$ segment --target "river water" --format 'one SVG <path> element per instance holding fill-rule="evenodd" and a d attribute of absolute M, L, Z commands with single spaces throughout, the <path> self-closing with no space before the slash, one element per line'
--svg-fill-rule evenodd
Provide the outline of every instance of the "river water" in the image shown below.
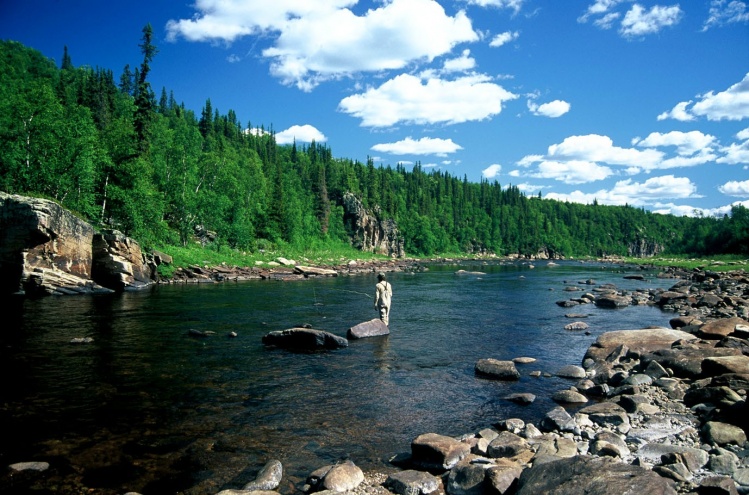
<path fill-rule="evenodd" d="M 394 290 L 389 336 L 351 341 L 348 348 L 307 354 L 266 347 L 260 342 L 264 333 L 305 324 L 343 336 L 352 325 L 377 317 L 373 307 L 374 275 L 360 275 L 289 282 L 266 281 L 157 287 L 148 291 L 109 296 L 82 296 L 10 301 L 0 333 L 0 465 L 36 460 L 50 462 L 51 468 L 31 493 L 73 493 L 83 485 L 103 494 L 215 493 L 222 488 L 242 488 L 270 458 L 282 460 L 285 471 L 282 493 L 294 492 L 314 469 L 348 458 L 364 469 L 390 470 L 389 457 L 410 450 L 411 439 L 428 432 L 454 436 L 477 431 L 509 416 L 534 421 L 554 406 L 549 394 L 575 383 L 555 377 L 529 377 L 530 370 L 552 373 L 565 364 L 579 364 L 588 346 L 604 331 L 668 324 L 673 314 L 642 305 L 609 311 L 590 305 L 564 309 L 554 302 L 580 295 L 563 289 L 590 279 L 625 289 L 667 288 L 674 282 L 644 271 L 645 281 L 625 280 L 622 266 L 565 261 L 553 267 L 539 261 L 533 269 L 526 263 L 433 265 L 423 273 L 395 273 L 388 276 Z M 521 356 L 537 357 L 537 363 L 518 366 L 522 376 L 518 382 L 499 382 L 476 377 L 473 366 L 481 358 L 510 359 Z M 567 313 L 588 313 L 589 333 L 564 330 Z M 538 398 L 531 406 L 518 406 L 501 398 L 513 392 L 533 392 Z M 190 337 L 190 329 L 216 332 L 209 338 Z M 6 479 L 0 491 L 23 493 Z M 92 337 L 91 344 L 70 344 L 71 338 Z M 484 273 L 456 276 L 457 269 Z"/>

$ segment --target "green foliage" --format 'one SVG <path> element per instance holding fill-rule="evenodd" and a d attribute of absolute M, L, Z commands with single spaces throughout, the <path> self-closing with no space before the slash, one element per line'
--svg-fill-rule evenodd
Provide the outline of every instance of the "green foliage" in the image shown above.
<path fill-rule="evenodd" d="M 0 191 L 50 197 L 98 225 L 114 227 L 140 240 L 146 246 L 167 246 L 187 263 L 268 261 L 275 251 L 325 264 L 363 255 L 352 250 L 344 221 L 343 195 L 352 191 L 379 219 L 396 221 L 408 254 L 426 256 L 440 253 L 537 255 L 541 250 L 568 257 L 615 255 L 625 256 L 645 245 L 665 252 L 701 255 L 722 253 L 749 254 L 749 211 L 738 205 L 724 218 L 692 218 L 658 215 L 628 206 L 581 205 L 525 196 L 517 187 L 482 180 L 479 184 L 439 171 L 426 172 L 418 163 L 408 172 L 402 165 L 391 168 L 333 156 L 330 148 L 322 144 L 278 146 L 272 129 L 243 127 L 232 110 L 222 114 L 208 99 L 199 117 L 176 102 L 174 95 L 163 88 L 158 104 L 148 80 L 152 63 L 157 63 L 151 27 L 145 26 L 140 44 L 142 60 L 132 73 L 128 64 L 117 81 L 111 70 L 74 66 L 66 48 L 61 69 L 37 52 L 13 41 L 0 42 Z"/>

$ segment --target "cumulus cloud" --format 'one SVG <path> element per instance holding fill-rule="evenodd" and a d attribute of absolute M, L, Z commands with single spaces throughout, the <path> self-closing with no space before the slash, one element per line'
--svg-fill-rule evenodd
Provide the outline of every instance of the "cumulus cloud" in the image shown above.
<path fill-rule="evenodd" d="M 613 141 L 607 136 L 591 134 L 590 135 L 572 136 L 564 139 L 562 143 L 549 146 L 547 156 L 553 159 L 558 159 L 582 161 L 601 162 L 611 165 L 628 166 L 643 169 L 655 169 L 664 157 L 662 152 L 650 149 L 642 150 L 614 146 Z"/>
<path fill-rule="evenodd" d="M 498 34 L 493 38 L 489 44 L 489 46 L 494 47 L 500 47 L 515 40 L 519 38 L 519 32 L 515 31 L 514 32 L 509 31 L 502 33 Z"/>
<path fill-rule="evenodd" d="M 597 201 L 602 204 L 643 206 L 652 205 L 661 200 L 670 199 L 684 199 L 700 197 L 696 195 L 697 187 L 689 178 L 668 175 L 657 177 L 652 177 L 643 182 L 634 182 L 630 179 L 618 181 L 612 189 L 604 189 L 591 193 L 585 193 L 578 190 L 571 193 L 557 193 L 551 192 L 547 194 L 545 198 L 588 204 Z"/>
<path fill-rule="evenodd" d="M 718 93 L 711 91 L 705 93 L 689 108 L 693 101 L 680 102 L 669 112 L 665 112 L 658 116 L 658 120 L 663 120 L 667 118 L 673 118 L 677 120 L 686 121 L 694 120 L 698 117 L 704 117 L 711 121 L 732 120 L 741 120 L 749 117 L 749 73 L 747 73 L 741 81 Z"/>
<path fill-rule="evenodd" d="M 465 0 L 470 5 L 475 5 L 483 7 L 490 7 L 505 8 L 510 9 L 517 13 L 520 11 L 525 0 Z"/>
<path fill-rule="evenodd" d="M 710 5 L 709 16 L 705 22 L 702 30 L 705 31 L 711 28 L 733 23 L 745 22 L 749 22 L 749 12 L 747 9 L 747 4 L 743 1 L 733 0 L 729 1 L 723 0 L 712 0 Z"/>
<path fill-rule="evenodd" d="M 448 153 L 453 153 L 464 148 L 449 139 L 431 138 L 423 138 L 416 140 L 409 137 L 397 142 L 377 144 L 370 148 L 374 151 L 400 155 L 426 155 L 447 156 Z"/>
<path fill-rule="evenodd" d="M 262 51 L 262 55 L 271 61 L 270 71 L 284 83 L 309 92 L 321 82 L 364 71 L 398 70 L 417 60 L 430 60 L 448 53 L 459 43 L 478 41 L 479 36 L 473 29 L 470 20 L 463 11 L 449 17 L 442 6 L 434 0 L 392 0 L 357 17 L 348 7 L 357 4 L 356 0 L 325 0 L 318 2 L 306 2 L 302 0 L 282 0 L 271 2 L 248 2 L 240 0 L 198 0 L 196 7 L 200 13 L 191 19 L 172 20 L 167 23 L 167 39 L 172 40 L 182 37 L 191 41 L 223 41 L 229 43 L 241 37 L 251 35 L 264 35 L 274 40 L 274 45 Z"/>
<path fill-rule="evenodd" d="M 484 120 L 500 113 L 504 102 L 517 98 L 515 94 L 508 92 L 485 75 L 474 74 L 450 80 L 429 76 L 425 79 L 409 74 L 401 74 L 377 87 L 345 98 L 339 103 L 339 110 L 361 119 L 361 125 L 365 127 L 388 127 L 398 123 L 429 124 L 441 123 L 450 124 Z"/>
<path fill-rule="evenodd" d="M 684 132 L 676 131 L 665 133 L 653 132 L 644 139 L 639 140 L 637 139 L 633 140 L 633 144 L 640 147 L 649 147 L 647 148 L 674 146 L 679 155 L 692 155 L 700 151 L 711 149 L 716 142 L 716 138 L 714 136 L 697 131 Z"/>
<path fill-rule="evenodd" d="M 579 184 L 593 182 L 606 179 L 613 174 L 612 169 L 606 166 L 599 165 L 594 162 L 578 160 L 563 161 L 543 160 L 537 165 L 537 172 L 529 174 L 532 178 L 551 179 L 561 181 L 567 184 Z"/>
<path fill-rule="evenodd" d="M 723 147 L 720 150 L 723 155 L 715 161 L 718 163 L 722 163 L 731 165 L 740 164 L 749 164 L 749 127 L 739 132 L 736 136 L 741 142 L 729 144 L 729 146 Z"/>
<path fill-rule="evenodd" d="M 482 171 L 482 176 L 487 179 L 491 179 L 496 178 L 499 174 L 501 170 L 501 165 L 497 164 L 493 164 L 488 167 Z"/>
<path fill-rule="evenodd" d="M 542 116 L 552 118 L 557 118 L 567 113 L 570 109 L 570 105 L 568 102 L 561 100 L 556 100 L 539 105 L 529 99 L 528 103 L 528 107 L 532 114 L 538 116 Z"/>
<path fill-rule="evenodd" d="M 588 6 L 585 13 L 578 18 L 578 22 L 584 23 L 591 17 L 602 15 L 608 15 L 615 6 L 627 0 L 597 0 L 596 2 Z"/>
<path fill-rule="evenodd" d="M 702 208 L 686 205 L 676 205 L 672 203 L 662 204 L 656 202 L 653 212 L 661 214 L 671 214 L 676 216 L 705 217 L 722 217 L 727 214 L 730 214 L 732 207 L 740 205 L 749 208 L 749 200 L 744 201 L 737 201 L 730 204 L 714 208 Z"/>
<path fill-rule="evenodd" d="M 678 4 L 669 7 L 657 5 L 648 10 L 636 3 L 625 15 L 621 23 L 620 34 L 626 38 L 634 38 L 656 33 L 660 31 L 665 27 L 676 25 L 680 21 L 683 14 Z"/>
<path fill-rule="evenodd" d="M 462 72 L 467 71 L 473 69 L 476 65 L 475 59 L 470 56 L 470 50 L 466 49 L 462 53 L 460 57 L 446 60 L 443 65 L 443 72 Z"/>
<path fill-rule="evenodd" d="M 319 142 L 323 142 L 327 141 L 326 136 L 313 126 L 308 124 L 304 125 L 295 125 L 283 131 L 276 133 L 275 137 L 278 144 L 290 144 L 295 141 L 300 142 L 310 142 L 314 141 Z"/>
<path fill-rule="evenodd" d="M 722 185 L 718 188 L 720 192 L 724 194 L 729 196 L 742 197 L 749 197 L 749 179 L 744 181 L 730 181 Z"/>

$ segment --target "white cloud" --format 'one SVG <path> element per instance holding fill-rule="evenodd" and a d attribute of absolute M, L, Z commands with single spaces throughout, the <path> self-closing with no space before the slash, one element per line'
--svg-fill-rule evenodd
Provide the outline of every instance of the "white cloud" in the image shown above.
<path fill-rule="evenodd" d="M 744 201 L 738 201 L 734 202 L 729 205 L 722 206 L 715 208 L 701 208 L 685 205 L 676 205 L 672 203 L 664 204 L 656 203 L 653 212 L 661 214 L 671 214 L 677 216 L 685 216 L 694 217 L 698 216 L 707 217 L 721 217 L 731 213 L 731 207 L 740 205 L 749 208 L 749 200 Z"/>
<path fill-rule="evenodd" d="M 675 146 L 679 155 L 692 155 L 700 151 L 711 150 L 717 139 L 714 136 L 697 131 L 684 132 L 676 131 L 672 131 L 665 134 L 654 132 L 649 135 L 644 139 L 640 140 L 634 140 L 633 144 L 640 147 L 652 148 L 656 147 Z"/>
<path fill-rule="evenodd" d="M 346 97 L 339 103 L 339 110 L 362 119 L 361 125 L 367 127 L 386 127 L 401 123 L 426 124 L 444 123 L 449 124 L 484 120 L 500 113 L 504 102 L 518 97 L 491 81 L 488 76 L 475 74 L 451 80 L 447 80 L 431 77 L 425 80 L 411 74 L 401 74 L 386 82 L 377 88 L 369 88 L 366 92 Z"/>
<path fill-rule="evenodd" d="M 181 36 L 191 41 L 223 41 L 229 43 L 241 37 L 251 35 L 263 35 L 274 39 L 274 45 L 262 51 L 263 56 L 271 60 L 271 73 L 287 85 L 294 85 L 305 91 L 310 91 L 321 82 L 360 72 L 400 69 L 415 61 L 430 60 L 448 53 L 459 43 L 478 41 L 479 36 L 472 28 L 470 20 L 462 10 L 454 16 L 448 16 L 442 6 L 434 0 L 391 0 L 361 16 L 356 15 L 346 7 L 357 4 L 356 0 L 322 0 L 316 3 L 303 0 L 280 0 L 272 2 L 249 2 L 241 0 L 198 0 L 196 7 L 200 13 L 192 18 L 167 23 L 167 39 L 174 40 Z"/>
<path fill-rule="evenodd" d="M 704 25 L 702 30 L 705 31 L 713 27 L 721 26 L 725 24 L 744 22 L 749 21 L 749 13 L 747 10 L 747 4 L 743 1 L 733 0 L 729 1 L 723 0 L 712 0 L 709 12 L 709 16 Z"/>
<path fill-rule="evenodd" d="M 588 204 L 595 200 L 602 204 L 643 206 L 655 204 L 658 200 L 667 199 L 685 199 L 698 197 L 696 193 L 697 188 L 689 178 L 667 175 L 659 177 L 652 177 L 641 183 L 634 182 L 630 179 L 617 182 L 612 189 L 608 190 L 603 189 L 592 193 L 585 193 L 578 190 L 568 194 L 558 193 L 548 193 L 545 198 Z"/>
<path fill-rule="evenodd" d="M 529 110 L 536 116 L 543 116 L 551 118 L 557 118 L 567 113 L 570 109 L 570 105 L 568 102 L 561 100 L 556 100 L 539 105 L 529 100 L 528 105 Z"/>
<path fill-rule="evenodd" d="M 470 57 L 470 50 L 465 49 L 459 58 L 449 59 L 444 62 L 443 69 L 446 72 L 462 72 L 467 71 L 472 69 L 476 66 L 476 62 L 474 58 Z"/>
<path fill-rule="evenodd" d="M 538 163 L 537 172 L 528 175 L 533 178 L 550 179 L 561 181 L 567 184 L 581 184 L 605 179 L 613 174 L 612 169 L 606 166 L 602 166 L 590 161 L 582 161 L 578 160 L 562 161 L 545 160 Z"/>
<path fill-rule="evenodd" d="M 542 190 L 547 188 L 550 186 L 543 186 L 526 183 L 521 183 L 515 185 L 520 191 L 529 194 L 534 195 L 538 194 Z"/>
<path fill-rule="evenodd" d="M 591 16 L 606 15 L 612 9 L 617 5 L 628 0 L 597 0 L 596 2 L 588 6 L 587 10 L 582 16 L 578 18 L 578 22 L 586 22 Z"/>
<path fill-rule="evenodd" d="M 520 11 L 525 0 L 466 0 L 467 3 L 471 5 L 475 5 L 483 7 L 492 7 L 505 8 L 512 9 L 516 14 Z"/>
<path fill-rule="evenodd" d="M 278 144 L 290 144 L 295 141 L 302 142 L 310 142 L 314 141 L 319 142 L 324 142 L 328 140 L 320 131 L 313 126 L 308 124 L 304 125 L 295 125 L 283 131 L 276 133 L 275 137 Z"/>
<path fill-rule="evenodd" d="M 617 20 L 621 17 L 620 13 L 613 12 L 605 15 L 599 19 L 595 20 L 593 24 L 602 29 L 606 30 L 611 28 L 616 20 Z"/>
<path fill-rule="evenodd" d="M 494 47 L 500 47 L 506 44 L 515 40 L 519 38 L 519 32 L 515 31 L 514 32 L 509 31 L 498 34 L 494 37 L 489 44 L 489 46 Z"/>
<path fill-rule="evenodd" d="M 408 137 L 400 141 L 392 143 L 375 144 L 371 149 L 375 151 L 399 155 L 428 155 L 445 156 L 449 153 L 453 153 L 464 148 L 449 139 L 431 138 L 423 138 L 416 140 Z"/>
<path fill-rule="evenodd" d="M 601 162 L 611 165 L 633 166 L 642 169 L 655 169 L 664 156 L 662 152 L 650 149 L 642 150 L 614 146 L 611 138 L 602 135 L 590 134 L 591 135 L 572 136 L 565 139 L 562 143 L 549 146 L 548 151 L 548 157 L 555 159 Z"/>
<path fill-rule="evenodd" d="M 496 178 L 499 174 L 501 170 L 501 165 L 497 164 L 493 164 L 488 167 L 482 171 L 482 176 L 487 179 L 491 179 Z"/>
<path fill-rule="evenodd" d="M 698 117 L 704 117 L 711 121 L 732 120 L 741 120 L 749 117 L 749 73 L 738 83 L 734 84 L 724 91 L 717 93 L 710 91 L 700 96 L 698 101 L 691 108 L 687 108 L 693 101 L 678 103 L 670 112 L 666 112 L 658 116 L 658 120 L 663 120 L 667 118 L 672 118 L 682 121 L 691 121 Z"/>
<path fill-rule="evenodd" d="M 749 179 L 744 181 L 730 181 L 722 185 L 718 188 L 720 192 L 724 194 L 729 196 L 742 197 L 749 197 Z"/>
<path fill-rule="evenodd" d="M 634 4 L 626 14 L 621 23 L 620 34 L 626 38 L 633 38 L 656 33 L 660 31 L 665 27 L 676 25 L 680 21 L 683 14 L 678 4 L 670 7 L 655 5 L 648 12 L 640 4 Z"/>

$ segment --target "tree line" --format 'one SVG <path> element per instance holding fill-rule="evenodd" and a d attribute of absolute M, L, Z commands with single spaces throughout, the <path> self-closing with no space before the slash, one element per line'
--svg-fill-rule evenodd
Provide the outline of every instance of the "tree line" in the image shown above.
<path fill-rule="evenodd" d="M 147 79 L 158 50 L 149 24 L 142 31 L 140 65 L 124 67 L 118 79 L 110 68 L 75 67 L 66 47 L 59 67 L 39 52 L 14 41 L 0 41 L 0 191 L 49 197 L 99 227 L 116 228 L 150 246 L 187 245 L 199 234 L 210 233 L 210 246 L 250 250 L 286 243 L 295 246 L 349 243 L 351 234 L 344 223 L 343 194 L 352 192 L 381 219 L 394 219 L 404 239 L 406 252 L 415 255 L 442 253 L 484 253 L 533 255 L 542 250 L 565 256 L 631 255 L 633 246 L 649 246 L 665 252 L 691 254 L 749 253 L 749 211 L 739 205 L 723 218 L 665 216 L 630 206 L 584 205 L 525 196 L 518 188 L 484 180 L 478 183 L 437 170 L 427 171 L 418 163 L 409 171 L 401 164 L 391 167 L 334 156 L 329 146 L 320 143 L 277 145 L 273 129 L 241 123 L 233 109 L 221 114 L 208 99 L 198 116 L 163 87 L 158 98 Z"/>

